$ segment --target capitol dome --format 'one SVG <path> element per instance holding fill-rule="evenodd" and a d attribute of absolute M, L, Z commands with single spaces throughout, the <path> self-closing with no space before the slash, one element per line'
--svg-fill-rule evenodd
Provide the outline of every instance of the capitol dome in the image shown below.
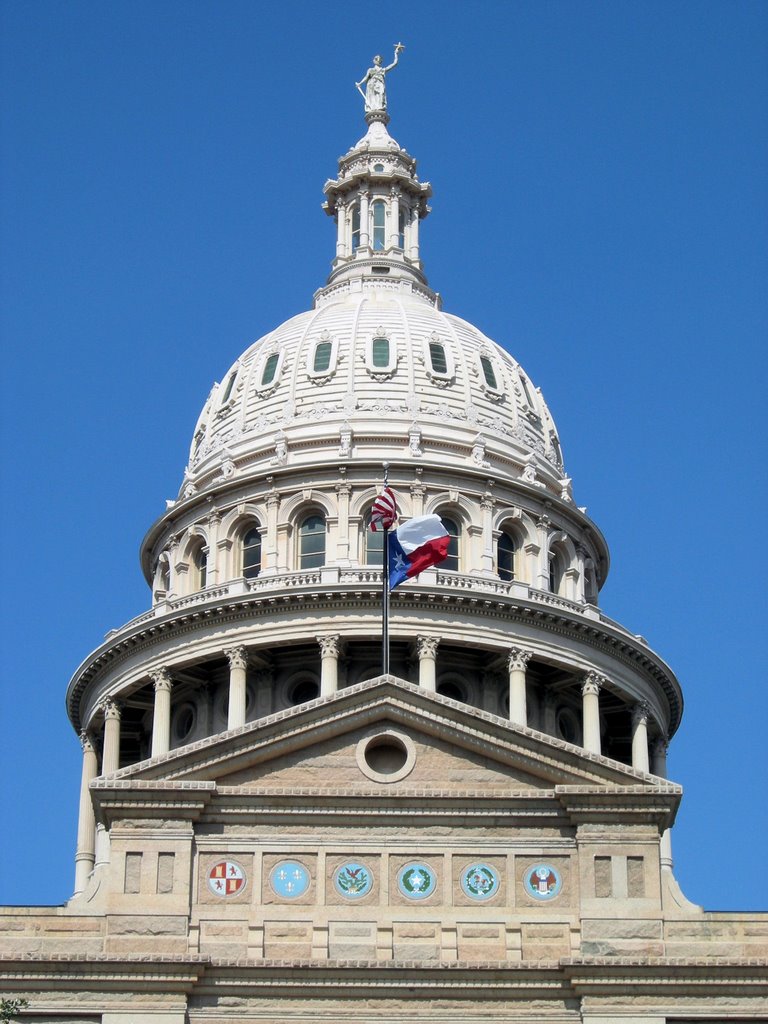
<path fill-rule="evenodd" d="M 113 770 L 183 748 L 370 682 L 382 675 L 382 534 L 369 529 L 371 507 L 387 474 L 402 520 L 436 513 L 450 535 L 447 559 L 391 593 L 388 669 L 396 681 L 496 716 L 548 739 L 611 758 L 647 773 L 651 749 L 660 749 L 679 724 L 683 700 L 675 676 L 646 643 L 603 614 L 597 602 L 610 565 L 607 545 L 597 525 L 574 502 L 554 422 L 540 392 L 512 356 L 470 324 L 447 311 L 427 282 L 420 253 L 420 226 L 429 213 L 430 184 L 419 180 L 414 159 L 388 134 L 385 110 L 367 113 L 368 133 L 340 159 L 338 175 L 325 183 L 325 210 L 336 226 L 335 254 L 327 283 L 315 293 L 312 309 L 293 317 L 251 345 L 214 385 L 196 424 L 180 491 L 144 537 L 140 559 L 152 596 L 150 609 L 111 634 L 76 671 L 68 691 L 69 714 L 78 731 L 120 730 L 110 747 Z"/>

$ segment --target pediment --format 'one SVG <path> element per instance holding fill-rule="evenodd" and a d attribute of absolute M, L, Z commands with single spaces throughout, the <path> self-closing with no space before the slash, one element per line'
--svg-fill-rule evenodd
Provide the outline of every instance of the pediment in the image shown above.
<path fill-rule="evenodd" d="M 193 784 L 214 783 L 217 790 L 319 793 L 341 792 L 362 797 L 374 792 L 389 796 L 417 792 L 427 795 L 474 794 L 488 796 L 552 790 L 556 787 L 622 787 L 654 784 L 652 779 L 629 767 L 423 689 L 391 676 L 382 676 L 321 698 L 126 768 L 109 778 L 123 786 L 128 782 Z"/>

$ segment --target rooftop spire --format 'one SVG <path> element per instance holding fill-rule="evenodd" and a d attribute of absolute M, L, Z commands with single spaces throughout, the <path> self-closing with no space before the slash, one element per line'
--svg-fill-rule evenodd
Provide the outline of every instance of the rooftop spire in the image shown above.
<path fill-rule="evenodd" d="M 428 289 L 419 254 L 419 224 L 429 212 L 427 201 L 431 194 L 430 183 L 418 181 L 416 162 L 389 134 L 385 77 L 397 64 L 403 43 L 395 45 L 393 63 L 384 67 L 382 56 L 376 55 L 373 65 L 355 85 L 365 101 L 366 134 L 339 161 L 338 178 L 326 181 L 324 209 L 337 223 L 336 254 L 326 288 L 321 290 L 316 299 L 327 293 L 328 287 L 356 281 L 359 288 L 386 280 L 406 289 L 416 290 L 434 300 L 434 294 Z"/>

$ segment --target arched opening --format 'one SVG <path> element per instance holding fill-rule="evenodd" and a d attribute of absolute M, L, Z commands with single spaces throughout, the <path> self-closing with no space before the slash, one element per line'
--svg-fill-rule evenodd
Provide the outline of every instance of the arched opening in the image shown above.
<path fill-rule="evenodd" d="M 461 533 L 459 524 L 451 518 L 440 515 L 441 520 L 449 536 L 449 541 L 447 558 L 436 567 L 440 570 L 459 571 L 460 562 L 460 539 Z"/>
<path fill-rule="evenodd" d="M 369 512 L 365 515 L 364 522 L 364 564 L 381 568 L 383 565 L 384 531 L 379 527 L 376 532 L 372 531 L 370 527 L 371 513 Z"/>
<path fill-rule="evenodd" d="M 513 581 L 516 577 L 516 550 L 517 546 L 514 538 L 511 533 L 502 530 L 497 542 L 497 572 L 500 579 L 504 581 Z"/>
<path fill-rule="evenodd" d="M 262 541 L 261 532 L 257 526 L 253 526 L 244 534 L 242 542 L 242 576 L 247 579 L 252 579 L 257 577 L 261 571 Z"/>
<path fill-rule="evenodd" d="M 192 554 L 193 575 L 192 579 L 193 585 L 193 590 L 201 590 L 205 588 L 207 584 L 208 566 L 208 550 L 201 542 Z"/>
<path fill-rule="evenodd" d="M 386 243 L 386 206 L 384 200 L 375 200 L 372 205 L 373 235 L 373 247 L 374 251 L 381 251 L 385 249 Z"/>
<path fill-rule="evenodd" d="M 359 204 L 355 203 L 352 209 L 352 229 L 351 242 L 353 250 L 359 248 L 360 244 L 361 231 L 360 230 L 360 211 Z"/>
<path fill-rule="evenodd" d="M 300 525 L 299 532 L 299 569 L 306 569 L 319 567 L 325 565 L 326 541 L 326 528 L 325 517 L 319 513 L 312 513 L 304 518 Z"/>

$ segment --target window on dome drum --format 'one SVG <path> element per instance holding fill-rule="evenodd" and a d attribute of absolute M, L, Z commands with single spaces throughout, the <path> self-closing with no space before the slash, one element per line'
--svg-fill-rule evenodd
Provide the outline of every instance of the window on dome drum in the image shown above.
<path fill-rule="evenodd" d="M 390 358 L 390 346 L 389 339 L 382 337 L 373 338 L 372 347 L 372 363 L 375 368 L 385 368 L 389 366 Z"/>
<path fill-rule="evenodd" d="M 361 233 L 360 228 L 360 209 L 358 204 L 354 204 L 352 211 L 352 246 L 353 250 L 358 248 L 360 245 L 360 237 Z"/>
<path fill-rule="evenodd" d="M 315 348 L 313 362 L 313 370 L 316 374 L 325 372 L 329 369 L 330 365 L 332 350 L 332 343 L 327 341 L 318 342 Z"/>
<path fill-rule="evenodd" d="M 563 573 L 561 562 L 559 556 L 555 555 L 549 560 L 549 584 L 550 592 L 554 594 L 558 594 L 562 583 Z"/>
<path fill-rule="evenodd" d="M 515 543 L 513 538 L 507 532 L 502 532 L 497 543 L 497 571 L 500 579 L 506 581 L 510 581 L 515 579 Z"/>
<path fill-rule="evenodd" d="M 299 557 L 300 569 L 306 569 L 319 567 L 325 565 L 326 526 L 324 517 L 320 514 L 312 514 L 302 521 L 299 531 Z"/>
<path fill-rule="evenodd" d="M 385 172 L 384 171 L 384 165 L 380 163 L 378 163 L 373 165 L 373 171 L 379 173 Z"/>
<path fill-rule="evenodd" d="M 441 342 L 433 341 L 429 343 L 429 351 L 432 371 L 438 374 L 447 374 L 447 359 L 444 345 Z"/>
<path fill-rule="evenodd" d="M 269 355 L 264 364 L 261 380 L 262 387 L 266 387 L 274 381 L 279 359 L 279 353 L 274 353 Z"/>
<path fill-rule="evenodd" d="M 373 247 L 374 251 L 380 251 L 385 248 L 386 240 L 385 236 L 386 226 L 386 209 L 384 200 L 376 200 L 373 204 Z"/>
<path fill-rule="evenodd" d="M 444 516 L 440 516 L 442 522 L 449 535 L 449 541 L 447 558 L 436 567 L 440 570 L 459 571 L 459 551 L 460 529 L 459 525 L 453 520 Z"/>
<path fill-rule="evenodd" d="M 481 356 L 480 361 L 486 385 L 494 390 L 498 390 L 497 382 L 492 362 L 487 356 Z"/>
<path fill-rule="evenodd" d="M 404 249 L 405 245 L 406 211 L 401 207 L 398 214 L 398 244 L 399 248 Z"/>
<path fill-rule="evenodd" d="M 195 568 L 197 589 L 205 589 L 207 581 L 207 565 L 208 555 L 205 547 L 201 546 L 196 550 L 193 559 L 193 563 Z"/>
<path fill-rule="evenodd" d="M 230 374 L 221 402 L 223 405 L 230 399 L 237 375 L 237 369 Z"/>
<path fill-rule="evenodd" d="M 261 568 L 261 555 L 262 541 L 261 534 L 258 528 L 254 527 L 246 532 L 243 538 L 242 557 L 242 574 L 244 578 L 251 579 L 258 576 Z"/>
<path fill-rule="evenodd" d="M 374 532 L 370 529 L 370 523 L 371 515 L 370 512 L 365 516 L 364 524 L 365 530 L 365 564 L 378 567 L 382 567 L 383 563 L 383 554 L 384 532 L 381 528 Z"/>

